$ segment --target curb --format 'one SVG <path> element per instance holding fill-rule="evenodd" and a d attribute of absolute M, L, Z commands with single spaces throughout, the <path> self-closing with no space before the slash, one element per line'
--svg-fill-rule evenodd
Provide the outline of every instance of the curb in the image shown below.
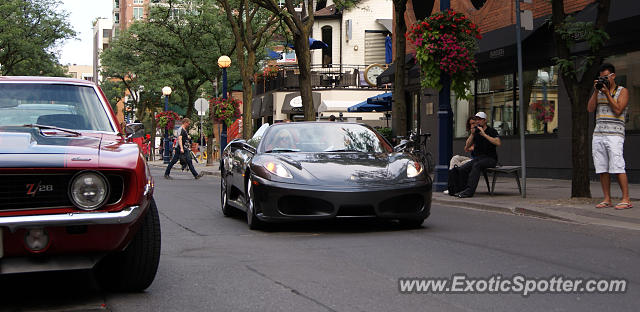
<path fill-rule="evenodd" d="M 495 206 L 479 203 L 470 202 L 454 200 L 448 200 L 444 199 L 432 198 L 432 202 L 454 206 L 483 210 L 489 211 L 500 212 L 515 215 L 534 217 L 546 219 L 551 219 L 568 222 L 579 222 L 579 221 L 566 218 L 528 208 L 520 207 L 513 207 Z"/>

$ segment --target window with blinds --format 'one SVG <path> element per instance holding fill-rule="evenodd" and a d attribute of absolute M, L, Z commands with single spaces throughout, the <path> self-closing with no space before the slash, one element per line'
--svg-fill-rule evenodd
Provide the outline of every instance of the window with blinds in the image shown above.
<path fill-rule="evenodd" d="M 373 32 L 365 31 L 365 65 L 375 64 L 376 63 L 381 64 L 385 64 L 385 41 L 386 35 L 382 32 Z"/>

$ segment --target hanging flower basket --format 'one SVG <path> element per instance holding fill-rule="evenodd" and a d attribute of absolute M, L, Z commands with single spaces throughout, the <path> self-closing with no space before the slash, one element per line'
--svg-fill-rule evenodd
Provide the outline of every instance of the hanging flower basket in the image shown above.
<path fill-rule="evenodd" d="M 240 107 L 242 104 L 242 102 L 233 98 L 224 99 L 222 98 L 212 98 L 208 101 L 212 104 L 213 119 L 218 122 L 223 122 L 229 127 L 235 120 L 241 116 Z"/>
<path fill-rule="evenodd" d="M 169 129 L 173 129 L 175 125 L 175 121 L 180 119 L 178 115 L 178 114 L 173 111 L 165 111 L 158 113 L 155 115 L 156 123 L 156 127 L 160 129 L 164 129 L 165 127 Z"/>
<path fill-rule="evenodd" d="M 555 105 L 551 105 L 548 101 L 538 100 L 530 105 L 529 108 L 530 111 L 533 115 L 536 120 L 540 122 L 547 123 L 552 121 L 554 117 L 555 111 Z"/>
<path fill-rule="evenodd" d="M 438 90 L 442 88 L 441 76 L 443 73 L 449 76 L 451 80 L 451 88 L 459 98 L 469 98 L 467 91 L 477 69 L 474 54 L 477 49 L 477 40 L 481 38 L 478 27 L 463 14 L 449 9 L 449 10 L 435 13 L 426 19 L 411 26 L 406 36 L 416 47 L 416 58 L 421 68 L 422 78 L 421 85 L 426 88 L 434 88 Z"/>

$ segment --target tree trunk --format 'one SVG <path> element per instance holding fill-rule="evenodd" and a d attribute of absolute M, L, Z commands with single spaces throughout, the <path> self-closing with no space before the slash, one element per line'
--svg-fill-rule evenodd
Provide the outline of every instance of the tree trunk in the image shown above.
<path fill-rule="evenodd" d="M 245 65 L 241 67 L 243 90 L 243 138 L 246 140 L 250 139 L 253 134 L 252 123 L 252 102 L 253 98 L 252 89 L 252 84 L 251 79 L 253 75 L 253 66 L 256 58 L 255 51 L 247 50 L 247 61 Z"/>
<path fill-rule="evenodd" d="M 567 87 L 568 94 L 570 95 L 572 124 L 572 188 L 571 197 L 591 197 L 590 189 L 589 170 L 589 154 L 590 148 L 588 131 L 589 127 L 588 114 L 586 107 L 589 95 L 589 88 L 583 89 L 581 85 L 572 81 Z"/>
<path fill-rule="evenodd" d="M 315 120 L 315 110 L 313 102 L 311 81 L 310 60 L 309 38 L 308 34 L 303 34 L 296 32 L 294 35 L 294 48 L 296 53 L 298 65 L 300 71 L 299 82 L 300 93 L 304 111 L 304 120 L 311 121 Z"/>
<path fill-rule="evenodd" d="M 393 136 L 406 136 L 408 131 L 407 126 L 407 107 L 405 93 L 405 70 L 406 48 L 406 40 L 405 36 L 406 30 L 406 24 L 404 18 L 407 0 L 394 0 L 395 16 L 394 35 L 395 33 L 395 64 L 396 68 L 393 87 L 392 122 L 392 132 Z"/>
<path fill-rule="evenodd" d="M 586 106 L 593 89 L 593 83 L 592 78 L 597 75 L 599 66 L 603 60 L 600 47 L 591 47 L 593 63 L 585 69 L 584 73 L 579 73 L 576 68 L 574 73 L 561 72 L 563 81 L 568 94 L 571 107 L 572 127 L 572 188 L 571 197 L 591 197 L 589 175 L 590 154 L 589 129 L 589 116 Z M 604 30 L 608 21 L 610 5 L 610 0 L 599 0 L 598 5 L 598 11 L 595 24 L 596 29 Z M 553 36 L 557 54 L 559 59 L 569 59 L 570 53 L 567 42 L 555 31 Z M 565 20 L 564 5 L 563 1 L 552 1 L 552 25 L 561 25 Z"/>

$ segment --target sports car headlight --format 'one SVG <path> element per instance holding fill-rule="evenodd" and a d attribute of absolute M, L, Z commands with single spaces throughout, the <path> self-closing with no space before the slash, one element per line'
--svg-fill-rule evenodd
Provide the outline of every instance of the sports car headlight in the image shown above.
<path fill-rule="evenodd" d="M 409 162 L 407 166 L 407 177 L 411 178 L 420 175 L 423 171 L 423 169 L 420 163 L 418 162 Z"/>
<path fill-rule="evenodd" d="M 269 172 L 283 178 L 292 178 L 292 176 L 290 172 L 280 163 L 274 162 L 269 162 L 264 165 L 264 166 Z"/>
<path fill-rule="evenodd" d="M 78 173 L 71 181 L 69 189 L 69 196 L 73 204 L 77 207 L 84 210 L 94 210 L 99 208 L 106 202 L 108 193 L 108 184 L 106 178 L 100 173 L 92 171 Z"/>

